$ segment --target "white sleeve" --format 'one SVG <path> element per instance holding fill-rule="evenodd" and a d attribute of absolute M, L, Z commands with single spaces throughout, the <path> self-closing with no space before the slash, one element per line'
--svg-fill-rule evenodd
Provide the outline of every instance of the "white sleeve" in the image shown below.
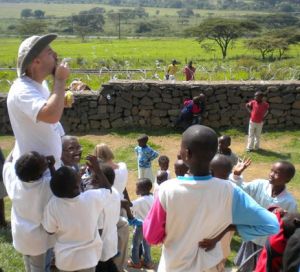
<path fill-rule="evenodd" d="M 137 214 L 138 212 L 139 214 L 139 212 L 141 208 L 140 208 L 143 203 L 144 202 L 140 200 L 142 199 L 139 199 L 132 201 L 132 205 L 131 210 L 135 217 Z"/>
<path fill-rule="evenodd" d="M 235 184 L 240 187 L 242 187 L 244 181 L 243 176 L 239 176 L 235 175 L 232 173 L 230 174 L 228 179 Z"/>
<path fill-rule="evenodd" d="M 35 89 L 26 89 L 21 91 L 20 91 L 16 97 L 15 101 L 20 110 L 28 116 L 32 121 L 37 122 L 37 116 L 39 112 L 47 102 L 47 100 L 39 94 L 39 92 Z"/>
<path fill-rule="evenodd" d="M 12 199 L 13 187 L 13 185 L 17 177 L 15 174 L 15 171 L 12 163 L 10 162 L 6 162 L 3 167 L 3 182 L 6 188 L 7 193 L 10 199 Z"/>
<path fill-rule="evenodd" d="M 56 233 L 58 229 L 58 227 L 54 212 L 51 204 L 52 204 L 51 200 L 50 200 L 44 210 L 42 222 L 42 224 L 45 230 L 49 233 Z"/>

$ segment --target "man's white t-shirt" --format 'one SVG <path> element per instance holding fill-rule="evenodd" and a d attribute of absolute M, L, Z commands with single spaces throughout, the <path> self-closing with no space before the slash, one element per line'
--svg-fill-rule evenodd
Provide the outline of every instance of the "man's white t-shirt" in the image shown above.
<path fill-rule="evenodd" d="M 50 95 L 49 90 L 45 84 L 41 84 L 25 76 L 15 80 L 8 93 L 7 102 L 8 111 L 11 124 L 16 140 L 16 141 L 13 153 L 13 158 L 14 162 L 23 154 L 31 151 L 35 151 L 46 156 L 53 155 L 57 164 L 55 166 L 57 169 L 60 165 L 60 161 L 62 150 L 61 133 L 62 133 L 57 124 L 51 124 L 40 121 L 37 120 L 37 116 L 42 107 L 45 105 Z"/>
<path fill-rule="evenodd" d="M 3 171 L 3 179 L 9 197 L 12 201 L 11 219 L 11 223 L 13 240 L 13 244 L 16 250 L 24 255 L 36 256 L 45 253 L 48 249 L 53 247 L 55 242 L 54 237 L 48 234 L 41 225 L 44 209 L 52 195 L 52 193 L 49 185 L 50 179 L 50 172 L 46 171 L 41 179 L 31 182 L 23 182 L 16 177 L 14 166 L 12 162 L 6 162 Z"/>
<path fill-rule="evenodd" d="M 113 257 L 117 254 L 118 250 L 118 241 L 117 224 L 119 220 L 120 214 L 120 204 L 121 200 L 119 192 L 112 186 L 112 193 L 108 197 L 108 205 L 104 207 L 103 229 L 101 237 L 103 242 L 103 248 L 100 260 L 104 262 Z"/>
<path fill-rule="evenodd" d="M 102 242 L 98 230 L 98 224 L 104 208 L 108 203 L 109 190 L 101 189 L 102 190 L 95 189 L 86 191 L 74 198 L 60 198 L 53 196 L 48 203 L 45 209 L 42 223 L 47 232 L 51 233 L 55 233 L 56 239 L 56 243 L 54 249 L 56 260 L 56 265 L 60 270 L 73 271 L 95 267 L 100 259 L 102 248 Z"/>
<path fill-rule="evenodd" d="M 142 196 L 137 199 L 131 202 L 133 206 L 131 208 L 134 215 L 137 219 L 144 220 L 152 206 L 154 199 L 153 195 L 144 195 L 146 196 Z"/>
<path fill-rule="evenodd" d="M 121 197 L 121 199 L 124 199 L 124 197 L 123 193 L 126 187 L 128 179 L 128 172 L 126 164 L 123 162 L 119 162 L 118 165 L 119 167 L 116 169 L 114 169 L 115 174 L 114 187 L 119 193 Z"/>

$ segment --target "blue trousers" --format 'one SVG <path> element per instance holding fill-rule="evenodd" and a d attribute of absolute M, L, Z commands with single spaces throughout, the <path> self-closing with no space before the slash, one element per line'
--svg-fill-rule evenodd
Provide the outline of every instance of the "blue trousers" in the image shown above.
<path fill-rule="evenodd" d="M 131 256 L 132 262 L 136 264 L 140 262 L 139 251 L 141 243 L 142 245 L 144 261 L 145 264 L 149 264 L 152 263 L 151 254 L 151 248 L 150 246 L 143 237 L 143 235 L 142 226 L 136 226 L 134 230 L 132 242 Z"/>

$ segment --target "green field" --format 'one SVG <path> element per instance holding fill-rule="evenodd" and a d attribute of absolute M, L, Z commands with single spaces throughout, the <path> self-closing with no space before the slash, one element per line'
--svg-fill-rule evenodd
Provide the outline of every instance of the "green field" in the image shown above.
<path fill-rule="evenodd" d="M 179 80 L 184 80 L 182 69 L 189 60 L 192 60 L 197 68 L 196 79 L 201 80 L 239 80 L 258 79 L 291 79 L 294 75 L 296 80 L 300 78 L 300 45 L 291 46 L 284 59 L 279 61 L 265 62 L 261 61 L 258 51 L 249 50 L 245 45 L 243 40 L 238 40 L 228 51 L 228 58 L 223 62 L 220 51 L 218 47 L 214 46 L 212 51 L 208 52 L 203 49 L 195 39 L 178 39 L 174 38 L 164 39 L 143 38 L 137 39 L 90 39 L 83 43 L 77 38 L 60 38 L 52 43 L 52 46 L 58 54 L 60 58 L 71 57 L 72 60 L 70 64 L 71 68 L 99 69 L 99 75 L 87 75 L 71 74 L 70 81 L 74 78 L 81 78 L 95 90 L 99 89 L 101 84 L 109 80 L 114 77 L 120 79 L 163 79 L 165 69 L 173 58 L 180 62 L 179 67 L 181 68 L 178 73 L 176 79 Z M 16 56 L 21 39 L 13 38 L 0 38 L 0 67 L 7 68 L 16 66 Z M 0 71 L 0 92 L 7 92 L 9 88 L 10 84 L 7 80 L 12 81 L 16 76 L 15 72 Z M 149 72 L 131 73 L 114 73 L 109 71 L 114 69 L 149 69 Z M 100 72 L 101 71 L 108 71 L 108 73 Z"/>

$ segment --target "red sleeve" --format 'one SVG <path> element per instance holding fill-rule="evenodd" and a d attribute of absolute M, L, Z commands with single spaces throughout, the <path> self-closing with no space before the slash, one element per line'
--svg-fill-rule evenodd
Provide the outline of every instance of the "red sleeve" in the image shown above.
<path fill-rule="evenodd" d="M 149 244 L 151 244 L 155 245 L 163 242 L 164 239 L 166 235 L 165 232 L 166 217 L 166 213 L 161 204 L 158 197 L 155 199 L 151 209 L 148 214 L 143 223 L 143 233 L 144 237 Z"/>

